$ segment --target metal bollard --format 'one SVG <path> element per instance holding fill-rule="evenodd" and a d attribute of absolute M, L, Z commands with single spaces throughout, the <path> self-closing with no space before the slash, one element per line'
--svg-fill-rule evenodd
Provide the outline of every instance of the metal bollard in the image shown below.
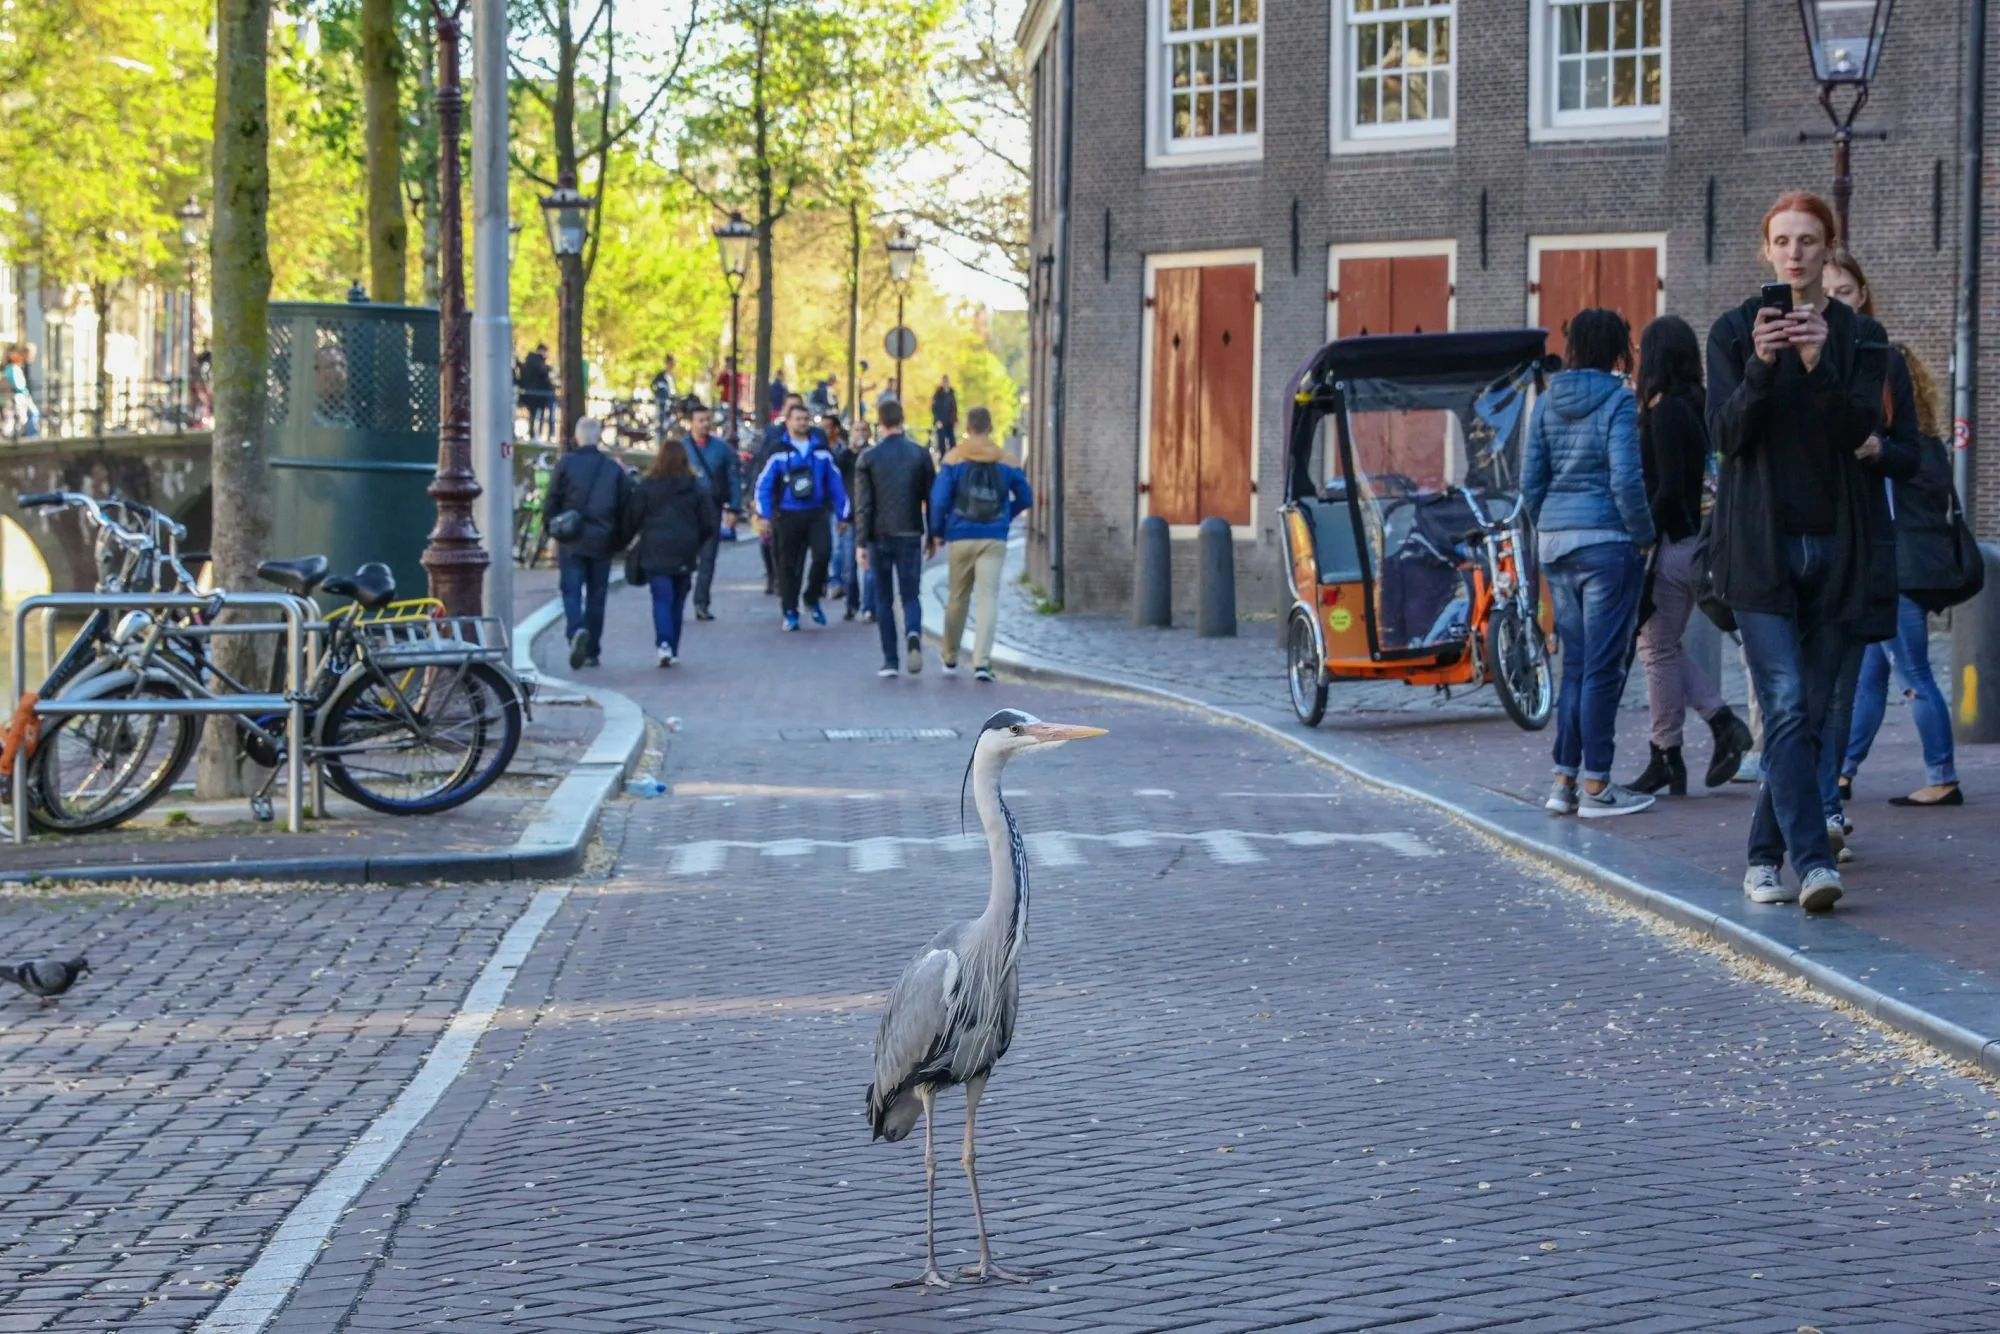
<path fill-rule="evenodd" d="M 1141 520 L 1138 533 L 1133 611 L 1132 619 L 1135 626 L 1167 628 L 1172 625 L 1171 554 L 1168 524 L 1157 515 Z"/>
<path fill-rule="evenodd" d="M 1227 520 L 1212 516 L 1202 521 L 1198 531 L 1198 602 L 1197 633 L 1198 637 L 1234 637 L 1237 633 L 1232 532 Z"/>
<path fill-rule="evenodd" d="M 1984 743 L 2000 741 L 2000 591 L 2000 545 L 1980 543 L 1986 574 L 1986 585 L 1977 597 L 1952 609 L 1953 674 L 1950 682 L 1954 736 L 1959 742 Z"/>

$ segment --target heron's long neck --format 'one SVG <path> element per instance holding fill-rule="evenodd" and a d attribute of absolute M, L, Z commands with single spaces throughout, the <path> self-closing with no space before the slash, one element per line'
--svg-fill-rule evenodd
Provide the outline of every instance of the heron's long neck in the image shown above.
<path fill-rule="evenodd" d="M 1019 830 L 1001 795 L 1000 764 L 994 757 L 982 756 L 976 761 L 973 775 L 975 802 L 988 841 L 992 879 L 985 919 L 1002 930 L 1009 959 L 1019 949 L 1026 932 L 1029 903 L 1029 879 L 1024 846 Z"/>

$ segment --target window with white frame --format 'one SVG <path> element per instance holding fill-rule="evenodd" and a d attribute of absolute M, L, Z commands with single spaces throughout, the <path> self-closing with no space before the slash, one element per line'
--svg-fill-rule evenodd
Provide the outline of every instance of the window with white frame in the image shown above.
<path fill-rule="evenodd" d="M 1452 116 L 1452 48 L 1455 0 L 1336 0 L 1343 18 L 1341 66 L 1345 107 L 1343 134 L 1358 139 L 1440 134 L 1449 130 Z"/>
<path fill-rule="evenodd" d="M 1541 65 L 1539 121 L 1544 128 L 1641 126 L 1650 121 L 1663 126 L 1667 89 L 1667 0 L 1544 0 L 1536 16 L 1542 20 L 1537 53 Z"/>
<path fill-rule="evenodd" d="M 1260 0 L 1160 0 L 1164 11 L 1162 59 L 1166 96 L 1162 144 L 1167 152 L 1198 152 L 1254 145 L 1260 126 L 1261 38 Z"/>

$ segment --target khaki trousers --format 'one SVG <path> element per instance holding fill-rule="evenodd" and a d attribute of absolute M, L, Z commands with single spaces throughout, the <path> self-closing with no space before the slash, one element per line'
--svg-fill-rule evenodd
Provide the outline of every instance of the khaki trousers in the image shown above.
<path fill-rule="evenodd" d="M 989 669 L 997 624 L 998 596 L 1006 543 L 1000 539 L 967 539 L 948 543 L 948 598 L 943 631 L 942 660 L 949 667 L 957 664 L 967 612 L 976 595 L 976 616 L 973 667 Z"/>

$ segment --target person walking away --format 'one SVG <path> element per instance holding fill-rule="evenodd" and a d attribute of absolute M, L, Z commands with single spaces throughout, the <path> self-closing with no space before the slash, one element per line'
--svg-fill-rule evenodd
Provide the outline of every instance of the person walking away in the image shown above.
<path fill-rule="evenodd" d="M 1645 554 L 1656 536 L 1645 488 L 1636 399 L 1616 372 L 1631 368 L 1630 326 L 1615 311 L 1592 308 L 1573 316 L 1567 335 L 1569 369 L 1554 376 L 1534 409 L 1524 452 L 1523 501 L 1539 541 L 1539 558 L 1553 597 L 1562 664 L 1553 755 L 1557 774 L 1545 807 L 1552 812 L 1594 818 L 1622 816 L 1649 809 L 1655 799 L 1612 782 L 1616 720 L 1644 580 Z"/>
<path fill-rule="evenodd" d="M 698 558 L 692 590 L 696 620 L 712 621 L 711 594 L 715 565 L 721 540 L 734 540 L 735 528 L 742 516 L 741 488 L 736 456 L 728 442 L 714 431 L 713 412 L 697 400 L 688 401 L 689 434 L 686 445 L 686 455 L 705 496 L 720 509 L 718 528 L 703 542 Z"/>
<path fill-rule="evenodd" d="M 24 433 L 27 420 L 28 390 L 25 374 L 21 366 L 21 352 L 19 346 L 6 349 L 4 360 L 0 365 L 0 407 L 5 407 L 4 435 L 9 439 L 20 439 Z"/>
<path fill-rule="evenodd" d="M 859 583 L 857 565 L 857 547 L 852 522 L 836 524 L 829 594 L 844 604 L 843 620 L 854 620 L 859 608 Z M 838 416 L 829 411 L 820 416 L 821 429 L 829 443 L 829 451 L 841 476 L 843 486 L 851 500 L 855 493 L 855 470 L 856 455 L 850 443 L 848 433 Z"/>
<path fill-rule="evenodd" d="M 1907 346 L 1895 348 L 1909 376 L 1919 435 L 1919 468 L 1915 475 L 1890 485 L 1898 554 L 1899 593 L 1897 631 L 1893 640 L 1867 644 L 1861 666 L 1841 768 L 1842 796 L 1851 798 L 1853 780 L 1869 754 L 1884 715 L 1889 681 L 1892 675 L 1908 702 L 1923 751 L 1926 785 L 1905 796 L 1890 798 L 1891 806 L 1962 806 L 1964 799 L 1957 776 L 1950 712 L 1930 666 L 1927 608 L 1944 609 L 1938 598 L 1960 582 L 1951 459 L 1942 438 L 1939 389 L 1924 363 Z"/>
<path fill-rule="evenodd" d="M 21 344 L 9 354 L 5 370 L 6 388 L 11 400 L 13 412 L 13 431 L 16 438 L 34 438 L 40 435 L 40 412 L 33 396 L 29 368 L 34 361 L 35 349 L 32 344 Z"/>
<path fill-rule="evenodd" d="M 804 581 L 803 604 L 817 626 L 827 624 L 821 602 L 825 590 L 832 547 L 832 522 L 848 518 L 848 499 L 837 468 L 823 440 L 815 435 L 803 402 L 787 407 L 785 446 L 770 456 L 757 484 L 758 511 L 772 529 L 774 567 L 786 631 L 797 631 L 800 626 L 801 574 L 809 555 L 811 568 Z"/>
<path fill-rule="evenodd" d="M 711 551 L 719 525 L 718 505 L 693 466 L 693 445 L 683 448 L 661 448 L 643 479 L 630 491 L 624 529 L 635 534 L 638 563 L 650 591 L 658 667 L 673 667 L 680 653 L 684 609 L 704 551 Z"/>
<path fill-rule="evenodd" d="M 780 374 L 775 372 L 767 388 L 767 399 L 771 424 L 783 425 L 786 407 L 793 395 Z"/>
<path fill-rule="evenodd" d="M 546 344 L 538 344 L 522 361 L 518 374 L 519 396 L 529 415 L 529 433 L 531 441 L 539 441 L 550 437 L 553 433 L 556 398 L 553 377 Z"/>
<path fill-rule="evenodd" d="M 977 600 L 973 665 L 976 680 L 992 682 L 991 653 L 997 626 L 999 586 L 1011 521 L 1032 506 L 1032 493 L 1024 472 L 1010 464 L 991 437 L 992 423 L 989 410 L 978 406 L 969 412 L 967 438 L 946 454 L 943 467 L 932 487 L 928 517 L 933 552 L 938 541 L 948 544 L 949 590 L 941 654 L 943 672 L 949 675 L 956 671 L 968 608 Z M 878 596 L 878 620 L 884 604 Z"/>
<path fill-rule="evenodd" d="M 1695 603 L 1694 562 L 1710 448 L 1703 399 L 1701 352 L 1698 337 L 1686 320 L 1670 315 L 1651 321 L 1640 337 L 1638 390 L 1640 443 L 1648 503 L 1657 537 L 1651 598 L 1653 611 L 1640 626 L 1638 648 L 1646 670 L 1651 728 L 1649 765 L 1627 787 L 1642 794 L 1686 795 L 1687 775 L 1682 753 L 1684 715 L 1690 708 L 1709 725 L 1713 741 L 1712 757 L 1703 782 L 1710 789 L 1731 781 L 1752 743 L 1751 731 L 1724 702 L 1710 675 L 1683 650 L 1682 639 Z"/>
<path fill-rule="evenodd" d="M 902 404 L 892 399 L 878 406 L 878 419 L 884 437 L 861 454 L 855 465 L 855 529 L 863 566 L 873 577 L 873 611 L 884 656 L 878 676 L 891 677 L 898 675 L 896 597 L 899 589 L 903 610 L 903 669 L 915 675 L 923 666 L 920 582 L 928 528 L 927 509 L 938 477 L 930 452 L 905 435 Z"/>
<path fill-rule="evenodd" d="M 545 531 L 558 538 L 560 583 L 571 668 L 599 665 L 610 573 L 614 557 L 626 546 L 623 524 L 632 488 L 631 478 L 619 461 L 601 452 L 602 423 L 588 416 L 577 421 L 574 448 L 557 461 L 543 510 Z M 564 537 L 566 528 L 575 536 Z"/>
<path fill-rule="evenodd" d="M 676 358 L 671 354 L 666 354 L 662 368 L 652 379 L 650 386 L 655 408 L 656 443 L 665 440 L 669 424 L 674 419 L 680 396 L 676 372 Z"/>
<path fill-rule="evenodd" d="M 958 403 L 948 375 L 943 375 L 930 403 L 935 444 L 941 457 L 957 445 Z"/>
<path fill-rule="evenodd" d="M 1740 632 L 1763 719 L 1763 778 L 1748 840 L 1744 893 L 1755 903 L 1793 902 L 1812 912 L 1830 911 L 1843 892 L 1825 822 L 1818 778 L 1821 734 L 1852 628 L 1868 609 L 1871 586 L 1882 579 L 1868 492 L 1881 490 L 1879 424 L 1886 364 L 1886 336 L 1878 323 L 1824 294 L 1824 265 L 1837 230 L 1831 208 L 1817 195 L 1797 191 L 1781 197 L 1763 218 L 1763 256 L 1776 277 L 1769 303 L 1761 293 L 1717 318 L 1708 338 L 1708 419 L 1723 462 L 1711 530 L 1706 581 Z M 1784 884 L 1780 869 L 1788 854 L 1799 881 L 1795 889 Z M 1894 590 L 1893 544 L 1886 577 Z"/>

